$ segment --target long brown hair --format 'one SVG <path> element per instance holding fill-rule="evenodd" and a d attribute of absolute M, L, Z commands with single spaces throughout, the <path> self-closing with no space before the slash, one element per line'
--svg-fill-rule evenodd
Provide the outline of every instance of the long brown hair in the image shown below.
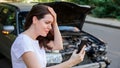
<path fill-rule="evenodd" d="M 28 14 L 26 18 L 26 22 L 24 27 L 26 31 L 31 25 L 32 24 L 32 20 L 33 16 L 36 16 L 39 20 L 43 18 L 45 18 L 43 17 L 47 14 L 51 14 L 50 13 L 47 7 L 49 6 L 44 5 L 36 4 L 38 5 L 34 5 Z M 54 31 L 51 29 L 46 37 L 39 36 L 36 38 L 39 42 L 40 47 L 44 47 L 48 49 L 53 49 L 46 44 L 49 43 L 49 41 L 54 40 Z"/>

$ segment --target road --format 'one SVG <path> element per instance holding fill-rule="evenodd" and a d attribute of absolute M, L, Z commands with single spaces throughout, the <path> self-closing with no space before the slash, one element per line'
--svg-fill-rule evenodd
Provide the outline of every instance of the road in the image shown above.
<path fill-rule="evenodd" d="M 107 48 L 108 54 L 106 55 L 110 58 L 108 59 L 111 59 L 112 63 L 111 61 L 111 64 L 109 68 L 120 68 L 120 63 L 119 65 L 120 61 L 120 29 L 118 29 L 102 26 L 96 25 L 85 23 L 83 29 L 84 31 L 88 32 L 93 35 L 99 38 L 100 38 L 106 42 L 108 47 Z"/>

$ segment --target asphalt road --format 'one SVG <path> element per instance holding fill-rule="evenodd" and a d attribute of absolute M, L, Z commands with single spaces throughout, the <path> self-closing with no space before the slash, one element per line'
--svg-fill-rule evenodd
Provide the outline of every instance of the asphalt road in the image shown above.
<path fill-rule="evenodd" d="M 112 61 L 110 66 L 108 67 L 111 68 L 120 68 L 120 29 L 110 28 L 112 27 L 107 27 L 96 25 L 85 23 L 83 29 L 84 31 L 88 32 L 97 37 L 105 41 L 106 42 L 108 47 L 107 46 L 107 51 L 108 51 L 107 55 L 111 61 Z"/>

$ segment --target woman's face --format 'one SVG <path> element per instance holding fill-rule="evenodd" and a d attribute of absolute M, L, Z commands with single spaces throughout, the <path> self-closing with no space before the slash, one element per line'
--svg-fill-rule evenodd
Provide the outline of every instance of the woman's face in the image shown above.
<path fill-rule="evenodd" d="M 45 37 L 46 35 L 47 37 L 47 35 L 52 28 L 53 18 L 54 17 L 50 14 L 47 14 L 44 16 L 45 17 L 39 20 L 38 21 L 36 25 L 36 30 L 37 34 Z"/>

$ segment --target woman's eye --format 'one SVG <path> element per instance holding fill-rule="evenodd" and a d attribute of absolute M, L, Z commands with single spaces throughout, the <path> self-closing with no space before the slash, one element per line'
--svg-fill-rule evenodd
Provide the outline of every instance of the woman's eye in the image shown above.
<path fill-rule="evenodd" d="M 45 22 L 47 24 L 50 22 Z"/>
<path fill-rule="evenodd" d="M 46 24 L 50 24 L 50 22 L 45 22 Z"/>

